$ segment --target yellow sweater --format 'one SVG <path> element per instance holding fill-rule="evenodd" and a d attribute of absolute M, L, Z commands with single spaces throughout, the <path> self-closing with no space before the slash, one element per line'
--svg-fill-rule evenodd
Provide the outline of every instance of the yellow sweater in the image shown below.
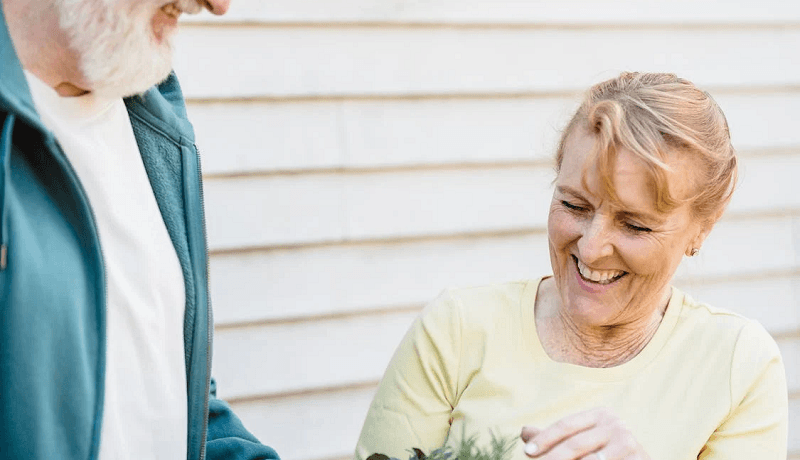
<path fill-rule="evenodd" d="M 533 309 L 539 280 L 506 284 L 447 291 L 429 305 L 411 327 L 390 362 L 367 415 L 356 450 L 356 460 L 377 452 L 404 460 L 413 446 L 428 452 L 446 443 L 456 445 L 463 433 L 480 435 L 479 445 L 487 445 L 493 434 L 518 438 L 513 459 L 525 459 L 519 433 L 524 424 L 542 428 L 570 414 L 599 406 L 608 407 L 622 419 L 653 460 L 786 460 L 788 405 L 784 366 L 774 340 L 758 323 L 695 301 L 675 288 L 660 327 L 648 345 L 632 360 L 613 368 L 590 368 L 552 361 L 545 353 L 537 335 Z"/>

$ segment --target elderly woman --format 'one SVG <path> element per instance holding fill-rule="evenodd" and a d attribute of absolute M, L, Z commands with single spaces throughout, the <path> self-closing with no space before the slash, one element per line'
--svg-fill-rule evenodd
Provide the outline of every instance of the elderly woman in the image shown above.
<path fill-rule="evenodd" d="M 513 456 L 552 460 L 785 460 L 787 445 L 787 389 L 782 361 L 776 343 L 758 323 L 696 301 L 669 284 L 683 256 L 694 256 L 729 202 L 736 180 L 737 163 L 724 114 L 710 96 L 687 81 L 670 74 L 627 73 L 592 87 L 564 132 L 556 156 L 556 176 L 547 225 L 552 277 L 445 292 L 424 310 L 396 351 L 371 405 L 357 448 L 356 459 L 378 452 L 403 459 L 412 446 L 428 451 L 475 433 L 483 444 L 490 435 L 521 436 Z"/>

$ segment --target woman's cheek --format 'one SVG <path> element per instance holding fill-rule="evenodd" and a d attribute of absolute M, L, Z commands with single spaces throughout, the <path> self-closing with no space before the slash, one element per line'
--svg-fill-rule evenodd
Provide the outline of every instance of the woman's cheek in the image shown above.
<path fill-rule="evenodd" d="M 548 221 L 548 234 L 552 245 L 556 248 L 562 248 L 579 237 L 580 231 L 580 224 L 575 217 L 564 211 L 557 210 L 551 210 Z"/>
<path fill-rule="evenodd" d="M 650 238 L 638 236 L 628 236 L 623 238 L 621 244 L 617 245 L 623 259 L 630 270 L 639 275 L 660 275 L 671 262 L 668 262 L 669 254 L 661 250 L 659 245 L 654 243 Z"/>

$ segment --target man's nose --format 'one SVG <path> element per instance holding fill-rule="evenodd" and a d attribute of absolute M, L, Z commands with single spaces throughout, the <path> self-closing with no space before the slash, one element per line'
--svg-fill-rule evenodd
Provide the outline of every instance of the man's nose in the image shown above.
<path fill-rule="evenodd" d="M 222 15 L 226 13 L 230 5 L 230 0 L 202 0 L 203 5 L 207 10 L 213 14 L 218 15 Z"/>

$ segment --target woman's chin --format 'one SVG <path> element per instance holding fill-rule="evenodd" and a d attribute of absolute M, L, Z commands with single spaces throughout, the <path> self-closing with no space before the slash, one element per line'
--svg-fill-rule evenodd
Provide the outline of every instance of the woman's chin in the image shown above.
<path fill-rule="evenodd" d="M 597 327 L 608 325 L 608 318 L 612 316 L 612 312 L 609 310 L 608 306 L 600 302 L 588 300 L 583 298 L 572 298 L 564 306 L 564 312 L 568 314 L 572 322 L 586 326 Z"/>

